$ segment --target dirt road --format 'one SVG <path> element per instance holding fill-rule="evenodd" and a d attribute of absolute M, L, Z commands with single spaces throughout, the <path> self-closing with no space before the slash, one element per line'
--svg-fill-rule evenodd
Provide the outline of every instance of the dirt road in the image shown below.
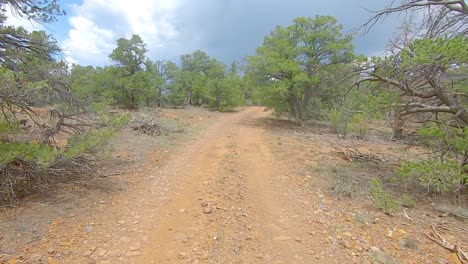
<path fill-rule="evenodd" d="M 327 134 L 294 134 L 291 124 L 270 118 L 270 113 L 259 107 L 251 107 L 239 112 L 217 115 L 198 137 L 184 140 L 178 147 L 154 151 L 147 141 L 132 141 L 135 135 L 126 137 L 131 141 L 121 142 L 120 159 L 127 160 L 124 148 L 132 148 L 141 158 L 130 167 L 124 163 L 119 165 L 127 168 L 128 187 L 116 192 L 104 193 L 99 197 L 85 197 L 81 189 L 72 184 L 68 201 L 55 205 L 51 203 L 22 208 L 22 212 L 12 211 L 15 216 L 9 225 L 2 225 L 4 235 L 18 229 L 18 238 L 26 233 L 22 230 L 31 225 L 31 220 L 37 211 L 37 221 L 48 221 L 46 216 L 53 219 L 46 223 L 47 232 L 40 232 L 32 228 L 31 242 L 20 244 L 21 254 L 11 253 L 0 256 L 0 262 L 17 263 L 279 263 L 401 263 L 438 263 L 445 263 L 454 256 L 424 237 L 428 222 L 438 219 L 426 211 L 407 211 L 415 219 L 410 221 L 402 216 L 388 216 L 371 206 L 367 199 L 342 199 L 330 193 L 330 178 L 340 161 L 332 155 L 337 139 Z M 451 227 L 452 232 L 446 234 L 449 239 L 463 246 L 464 229 L 456 219 L 445 219 L 436 225 Z M 375 143 L 374 149 L 393 148 L 395 143 Z M 7 252 L 6 238 L 0 236 L 0 253 Z M 382 169 L 362 167 L 375 177 Z M 345 163 L 347 169 L 357 169 L 349 163 Z M 103 179 L 108 184 L 113 184 L 112 179 Z"/>

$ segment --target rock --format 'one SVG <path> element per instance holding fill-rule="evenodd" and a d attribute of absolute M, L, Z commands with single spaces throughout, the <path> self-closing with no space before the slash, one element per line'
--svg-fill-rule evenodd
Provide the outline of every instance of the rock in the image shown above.
<path fill-rule="evenodd" d="M 370 249 L 372 257 L 378 262 L 384 264 L 400 264 L 400 262 L 399 262 L 392 257 L 392 256 L 387 253 L 376 247 L 371 247 Z"/>
<path fill-rule="evenodd" d="M 125 224 L 125 221 L 121 220 L 117 222 L 119 223 L 117 224 Z"/>
<path fill-rule="evenodd" d="M 140 251 L 131 251 L 127 253 L 126 256 L 131 257 L 137 256 L 141 256 L 142 255 Z"/>
<path fill-rule="evenodd" d="M 249 236 L 247 236 L 246 239 L 248 241 L 252 241 L 253 239 L 253 237 Z"/>
<path fill-rule="evenodd" d="M 340 245 L 344 247 L 345 248 L 349 249 L 350 247 L 350 243 L 346 240 L 341 240 L 337 243 Z"/>
<path fill-rule="evenodd" d="M 205 253 L 202 254 L 200 258 L 202 260 L 208 260 L 209 258 L 209 254 L 205 252 Z"/>
<path fill-rule="evenodd" d="M 92 250 L 88 250 L 84 252 L 86 253 L 83 254 L 83 256 L 88 257 L 91 255 L 92 255 L 93 251 Z"/>
<path fill-rule="evenodd" d="M 117 258 L 121 256 L 122 256 L 122 252 L 118 250 L 112 250 L 114 251 L 109 251 L 107 255 L 108 257 Z"/>
<path fill-rule="evenodd" d="M 254 229 L 253 228 L 252 225 L 247 225 L 247 229 L 250 230 Z"/>
<path fill-rule="evenodd" d="M 106 202 L 102 200 L 98 203 L 102 204 L 106 204 Z"/>
<path fill-rule="evenodd" d="M 185 209 L 181 209 L 177 212 L 181 213 L 185 213 Z"/>
<path fill-rule="evenodd" d="M 186 257 L 186 253 L 184 252 L 179 252 L 178 255 L 180 259 L 185 259 Z"/>
<path fill-rule="evenodd" d="M 276 241 L 281 241 L 292 240 L 292 238 L 284 235 L 279 236 L 272 238 Z"/>
<path fill-rule="evenodd" d="M 141 249 L 141 243 L 137 243 L 132 245 L 129 247 L 130 252 L 131 251 L 136 251 Z"/>
<path fill-rule="evenodd" d="M 214 210 L 210 207 L 206 207 L 203 209 L 203 213 L 206 214 L 211 214 L 213 211 Z"/>
<path fill-rule="evenodd" d="M 93 228 L 92 226 L 88 225 L 87 224 L 84 228 L 84 231 L 87 233 L 92 232 Z"/>
<path fill-rule="evenodd" d="M 103 257 L 107 252 L 107 251 L 101 248 L 96 250 L 96 255 L 100 257 Z"/>
<path fill-rule="evenodd" d="M 201 207 L 206 207 L 210 204 L 207 202 L 202 202 L 201 205 Z"/>
<path fill-rule="evenodd" d="M 263 255 L 259 254 L 258 253 L 255 257 L 259 259 L 262 259 L 263 257 Z"/>
<path fill-rule="evenodd" d="M 53 255 L 56 251 L 54 247 L 52 245 L 48 250 L 47 252 L 49 255 Z"/>
<path fill-rule="evenodd" d="M 31 262 L 32 263 L 40 263 L 42 261 L 43 257 L 42 255 L 38 254 L 32 254 L 29 259 Z"/>
<path fill-rule="evenodd" d="M 296 242 L 301 243 L 302 241 L 302 239 L 298 237 L 295 237 L 294 239 Z"/>

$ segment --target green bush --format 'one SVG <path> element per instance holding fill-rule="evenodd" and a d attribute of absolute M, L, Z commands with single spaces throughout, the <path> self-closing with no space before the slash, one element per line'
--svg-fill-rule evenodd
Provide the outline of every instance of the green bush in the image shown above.
<path fill-rule="evenodd" d="M 349 130 L 358 134 L 360 138 L 364 138 L 367 134 L 369 129 L 369 121 L 364 114 L 359 113 L 352 116 L 349 123 Z"/>
<path fill-rule="evenodd" d="M 468 174 L 460 166 L 459 161 L 447 158 L 443 161 L 431 159 L 418 162 L 405 162 L 397 172 L 399 176 L 407 181 L 411 179 L 416 179 L 428 189 L 428 191 L 434 191 L 440 193 L 445 193 L 454 190 L 461 190 L 461 187 L 465 187 L 468 180 Z"/>
<path fill-rule="evenodd" d="M 41 168 L 45 169 L 58 157 L 59 153 L 58 151 L 49 146 L 44 146 L 40 144 L 34 143 L 7 142 L 0 142 L 0 164 L 2 167 L 8 164 L 17 160 L 24 160 L 24 161 L 37 163 Z"/>
<path fill-rule="evenodd" d="M 341 134 L 346 135 L 348 130 L 349 117 L 347 113 L 342 110 L 335 108 L 329 112 L 328 117 L 334 132 L 337 133 Z"/>
<path fill-rule="evenodd" d="M 398 209 L 399 205 L 399 204 L 395 198 L 390 194 L 384 190 L 381 181 L 378 179 L 373 179 L 372 183 L 371 184 L 370 193 L 372 200 L 372 201 L 377 208 L 382 209 L 385 213 L 389 214 Z"/>

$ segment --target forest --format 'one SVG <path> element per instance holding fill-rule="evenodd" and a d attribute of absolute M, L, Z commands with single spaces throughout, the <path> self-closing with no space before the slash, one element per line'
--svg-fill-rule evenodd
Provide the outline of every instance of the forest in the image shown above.
<path fill-rule="evenodd" d="M 463 219 L 468 217 L 466 205 L 468 177 L 468 5 L 465 1 L 423 0 L 392 1 L 387 8 L 370 13 L 356 32 L 346 32 L 336 17 L 323 15 L 296 18 L 287 25 L 273 27 L 254 54 L 246 55 L 242 61 L 234 61 L 228 65 L 201 50 L 180 55 L 178 62 L 149 57 L 147 45 L 139 34 L 118 38 L 112 51 L 108 56 L 110 64 L 106 66 L 91 66 L 67 63 L 56 39 L 46 31 L 31 31 L 6 24 L 8 8 L 20 17 L 43 24 L 55 23 L 58 17 L 65 15 L 57 0 L 5 0 L 0 2 L 0 196 L 3 206 L 15 206 L 31 193 L 55 188 L 58 181 L 89 177 L 97 170 L 114 137 L 126 128 L 158 130 L 157 134 L 174 132 L 156 120 L 135 120 L 131 113 L 161 109 L 206 109 L 213 112 L 232 113 L 249 106 L 261 106 L 271 111 L 277 119 L 288 120 L 301 129 L 313 129 L 324 124 L 339 138 L 349 138 L 365 142 L 375 130 L 391 130 L 391 142 L 404 145 L 406 149 L 416 148 L 419 156 L 399 160 L 393 165 L 392 184 L 398 188 L 386 191 L 386 179 L 375 178 L 366 183 L 369 189 L 367 196 L 374 206 L 386 214 L 393 215 L 401 205 L 409 208 L 415 205 L 412 196 L 417 190 L 425 190 L 424 197 L 446 197 L 460 210 L 452 213 Z M 357 34 L 365 34 L 393 14 L 407 14 L 407 20 L 388 44 L 385 55 L 370 57 L 356 53 L 353 41 Z M 374 156 L 355 150 L 340 154 L 351 160 L 362 159 L 373 162 Z M 334 189 L 341 196 L 354 197 L 353 188 L 340 185 Z M 451 250 L 456 253 L 462 263 L 466 263 L 466 252 L 456 247 Z M 350 184 L 354 179 L 345 178 Z"/>

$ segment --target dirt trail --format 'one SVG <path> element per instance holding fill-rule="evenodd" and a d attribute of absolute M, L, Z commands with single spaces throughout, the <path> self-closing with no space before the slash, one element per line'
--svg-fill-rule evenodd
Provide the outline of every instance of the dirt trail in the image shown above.
<path fill-rule="evenodd" d="M 268 118 L 270 114 L 260 107 L 250 107 L 236 113 L 223 114 L 198 137 L 164 153 L 168 157 L 164 162 L 154 161 L 154 155 L 146 156 L 133 171 L 127 173 L 136 179 L 127 190 L 104 196 L 105 200 L 95 202 L 78 213 L 55 219 L 48 228 L 47 234 L 23 247 L 21 255 L 9 259 L 9 263 L 87 263 L 91 264 L 126 263 L 370 263 L 376 261 L 383 263 L 401 263 L 394 259 L 400 259 L 407 263 L 446 263 L 447 252 L 422 236 L 425 227 L 421 221 L 410 221 L 401 217 L 390 217 L 374 209 L 365 201 L 340 199 L 326 192 L 328 178 L 320 178 L 317 170 L 327 168 L 327 162 L 337 158 L 330 154 L 335 140 L 328 135 L 315 134 L 296 137 L 293 131 L 286 131 L 284 135 L 275 131 L 281 123 Z M 138 145 L 132 147 L 142 150 L 152 147 Z M 455 228 L 458 223 L 452 218 L 450 227 Z M 413 217 L 426 214 L 409 211 Z M 448 238 L 457 241 L 453 232 Z M 90 198 L 76 204 L 86 204 Z"/>
<path fill-rule="evenodd" d="M 285 210 L 277 194 L 279 190 L 274 189 L 272 183 L 275 178 L 274 161 L 269 149 L 263 142 L 262 129 L 257 126 L 258 119 L 268 115 L 262 108 L 251 108 L 233 116 L 212 128 L 205 135 L 194 147 L 190 148 L 187 154 L 191 159 L 187 161 L 178 159 L 168 167 L 181 168 L 177 173 L 187 175 L 185 183 L 181 184 L 181 193 L 162 209 L 169 214 L 162 219 L 150 233 L 151 240 L 136 263 L 162 263 L 210 261 L 217 263 L 226 263 L 241 262 L 245 263 L 260 262 L 270 263 L 274 261 L 281 263 L 300 257 L 299 237 L 294 238 L 294 230 L 285 229 L 283 215 Z"/>

